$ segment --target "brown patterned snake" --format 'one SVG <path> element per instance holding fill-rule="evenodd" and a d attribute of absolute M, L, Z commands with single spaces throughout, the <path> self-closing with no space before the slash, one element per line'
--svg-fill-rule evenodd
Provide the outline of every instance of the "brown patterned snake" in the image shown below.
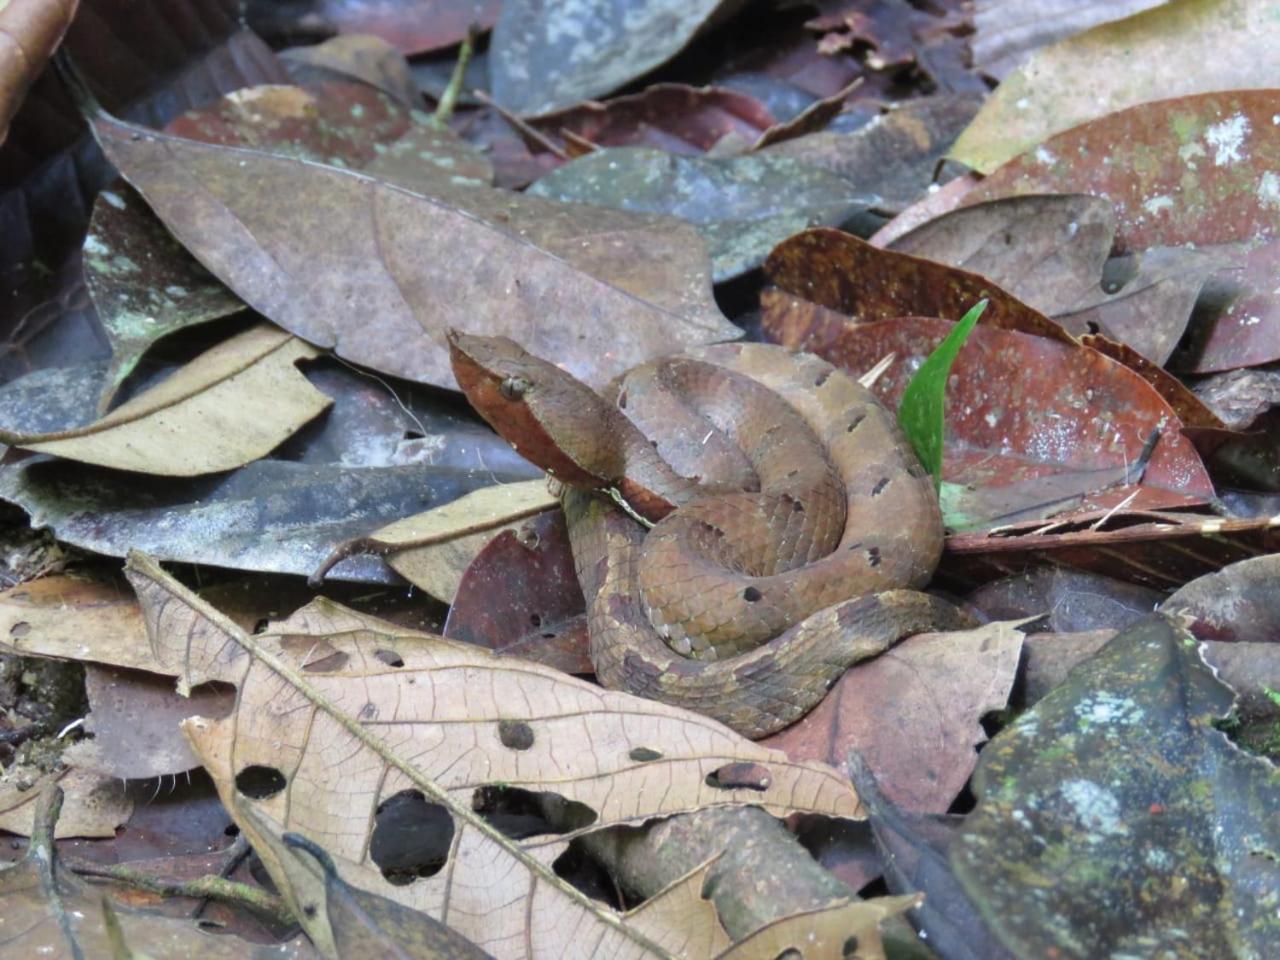
<path fill-rule="evenodd" d="M 856 381 L 817 357 L 759 344 L 717 344 L 642 365 L 622 376 L 606 399 L 550 363 L 531 356 L 511 340 L 454 333 L 449 335 L 455 376 L 474 407 L 518 451 L 567 485 L 564 503 L 578 576 L 587 599 L 592 658 L 602 684 L 706 713 L 751 738 L 768 735 L 806 714 L 850 664 L 880 652 L 904 635 L 964 623 L 955 607 L 915 590 L 929 581 L 942 549 L 943 529 L 934 487 L 889 413 Z M 631 511 L 658 523 L 650 532 L 589 490 L 613 489 Z"/>

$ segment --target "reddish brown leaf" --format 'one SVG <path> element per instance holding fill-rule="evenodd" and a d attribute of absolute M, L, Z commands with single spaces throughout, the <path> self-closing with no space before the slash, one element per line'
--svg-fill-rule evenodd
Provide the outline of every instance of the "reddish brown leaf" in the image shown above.
<path fill-rule="evenodd" d="M 641 92 L 601 102 L 589 101 L 527 121 L 529 126 L 563 147 L 566 133 L 598 146 L 647 146 L 673 153 L 698 154 L 709 150 L 726 135 L 737 135 L 752 143 L 777 122 L 771 112 L 754 97 L 726 88 L 711 86 L 699 88 L 677 83 L 660 83 L 648 87 Z"/>
<path fill-rule="evenodd" d="M 1133 348 L 1098 334 L 1086 334 L 1079 339 L 1082 344 L 1115 360 L 1142 376 L 1164 399 L 1174 410 L 1184 427 L 1223 429 L 1226 425 L 1201 399 L 1179 380 L 1141 355 Z"/>
<path fill-rule="evenodd" d="M 992 624 L 975 630 L 910 637 L 885 653 L 846 672 L 818 707 L 796 724 L 760 742 L 785 751 L 792 760 L 818 760 L 840 768 L 854 749 L 866 759 L 888 797 L 914 811 L 944 813 L 966 783 L 977 759 L 975 748 L 987 739 L 978 721 L 987 713 L 1004 708 L 1014 682 L 1023 636 L 1008 624 Z"/>
<path fill-rule="evenodd" d="M 1061 327 L 982 276 L 925 259 L 877 248 L 849 234 L 831 228 L 816 228 L 799 233 L 775 247 L 764 266 L 769 279 L 784 291 L 863 323 L 908 316 L 937 317 L 957 320 L 981 298 L 989 300 L 981 325 L 1026 332 L 1070 344 L 1075 342 Z"/>
<path fill-rule="evenodd" d="M 78 0 L 8 0 L 0 8 L 0 144 L 6 139 L 10 121 L 21 105 L 27 92 L 62 39 L 76 12 Z"/>
<path fill-rule="evenodd" d="M 1178 417 L 1165 401 L 1137 374 L 1093 350 L 1078 345 L 979 324 L 958 356 L 949 381 L 944 478 L 979 490 L 1030 482 L 1029 496 L 1050 477 L 1082 471 L 1122 470 L 1139 459 L 1152 430 L 1162 430 L 1133 504 L 1150 508 L 1200 503 L 1213 496 L 1213 487 L 1194 448 L 1178 431 Z M 889 404 L 896 405 L 915 368 L 952 328 L 952 322 L 918 317 L 860 323 L 787 294 L 766 291 L 764 325 L 767 338 L 793 348 L 809 350 L 854 373 L 861 373 L 891 353 L 898 358 L 874 388 Z M 1113 504 L 1133 491 L 1121 489 L 1086 499 L 1085 504 Z"/>
<path fill-rule="evenodd" d="M 295 82 L 302 86 L 312 86 L 316 81 L 355 78 L 388 94 L 407 107 L 422 106 L 423 99 L 404 56 L 383 39 L 372 35 L 344 34 L 312 46 L 290 48 L 280 52 L 280 59 L 284 62 Z"/>
<path fill-rule="evenodd" d="M 1083 192 L 1107 197 L 1115 207 L 1118 225 L 1117 244 L 1129 250 L 1194 243 L 1199 248 L 1215 245 L 1244 244 L 1235 254 L 1243 269 L 1225 274 L 1222 280 L 1235 282 L 1231 301 L 1219 316 L 1193 358 L 1180 364 L 1201 373 L 1280 359 L 1280 313 L 1272 279 L 1280 265 L 1280 250 L 1276 246 L 1280 224 L 1280 184 L 1272 164 L 1280 149 L 1280 126 L 1272 121 L 1280 112 L 1280 90 L 1250 90 L 1195 95 L 1132 107 L 1053 136 L 1035 149 L 1005 164 L 965 197 L 965 205 L 1016 193 Z"/>
<path fill-rule="evenodd" d="M 1070 566 L 1162 589 L 1177 587 L 1198 576 L 1218 570 L 1228 564 L 1280 550 L 1280 518 L 1232 519 L 1185 513 L 1098 510 L 1049 524 L 1039 521 L 1013 525 L 997 531 L 958 534 L 948 538 L 941 571 L 955 582 L 977 584 L 998 576 L 1020 572 L 1029 567 L 1048 563 Z"/>
<path fill-rule="evenodd" d="M 587 651 L 585 604 L 575 571 L 563 514 L 557 510 L 531 516 L 517 533 L 504 531 L 479 553 L 464 574 L 444 628 L 444 636 L 492 649 L 503 654 L 533 660 L 569 673 L 584 674 L 595 672 Z"/>

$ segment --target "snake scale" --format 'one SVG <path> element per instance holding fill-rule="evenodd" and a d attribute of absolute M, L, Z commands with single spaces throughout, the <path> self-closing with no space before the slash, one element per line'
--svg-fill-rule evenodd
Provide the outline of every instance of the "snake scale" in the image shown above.
<path fill-rule="evenodd" d="M 603 396 L 508 339 L 454 333 L 449 336 L 455 378 L 476 410 L 518 451 L 566 485 L 563 500 L 578 577 L 586 597 L 592 659 L 602 684 L 708 714 L 748 737 L 759 738 L 790 724 L 816 705 L 846 668 L 912 633 L 961 625 L 966 619 L 954 606 L 917 590 L 929 580 L 941 553 L 944 532 L 934 486 L 889 412 L 856 380 L 817 357 L 762 344 L 715 344 L 638 366 L 620 377 Z M 656 524 L 650 531 L 595 493 L 611 489 L 631 513 Z"/>

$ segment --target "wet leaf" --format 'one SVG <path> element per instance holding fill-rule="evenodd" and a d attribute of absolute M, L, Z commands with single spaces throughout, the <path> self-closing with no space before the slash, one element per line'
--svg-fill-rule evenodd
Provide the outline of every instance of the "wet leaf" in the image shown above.
<path fill-rule="evenodd" d="M 1117 216 L 1117 243 L 1126 250 L 1143 250 L 1149 247 L 1191 245 L 1226 259 L 1230 268 L 1213 277 L 1210 315 L 1189 357 L 1175 356 L 1178 366 L 1203 372 L 1267 362 L 1280 356 L 1280 316 L 1271 280 L 1280 264 L 1280 242 L 1277 238 L 1280 204 L 1271 197 L 1276 177 L 1270 161 L 1280 150 L 1280 129 L 1270 119 L 1280 111 L 1280 92 L 1271 89 L 1196 95 L 1137 106 L 1054 136 L 1028 154 L 1009 162 L 964 198 L 966 205 L 999 196 L 1049 192 L 1085 192 L 1107 197 Z"/>
<path fill-rule="evenodd" d="M 702 717 L 582 683 L 555 671 L 411 632 L 319 600 L 267 632 L 251 637 L 168 577 L 151 561 L 135 553 L 128 571 L 144 607 L 160 671 L 182 670 L 184 687 L 218 678 L 238 684 L 237 712 L 224 720 L 193 719 L 183 724 L 232 813 L 251 838 L 292 907 L 309 901 L 261 837 L 265 831 L 322 835 L 344 880 L 448 920 L 455 930 L 503 956 L 520 951 L 509 944 L 534 939 L 534 950 L 553 948 L 565 930 L 590 931 L 586 953 L 606 942 L 610 956 L 647 955 L 653 949 L 618 917 L 560 882 L 549 866 L 574 832 L 714 804 L 754 803 L 779 813 L 800 809 L 853 816 L 857 799 L 835 772 L 817 765 L 796 765 Z M 369 849 L 379 830 L 378 811 L 400 794 L 437 808 L 453 832 L 442 869 L 407 886 L 388 883 Z M 472 809 L 476 791 L 486 785 L 536 791 L 547 789 L 585 809 L 564 835 L 542 834 L 518 844 L 504 839 Z M 770 769 L 770 784 L 764 791 L 723 789 L 705 782 L 708 773 L 730 762 L 756 762 Z M 655 747 L 665 758 L 657 767 L 645 759 Z M 476 678 L 459 697 L 458 676 Z M 479 765 L 457 762 L 466 751 Z"/>
<path fill-rule="evenodd" d="M 988 305 L 988 301 L 982 299 L 962 317 L 918 367 L 903 391 L 898 408 L 898 420 L 921 462 L 933 478 L 936 485 L 941 483 L 944 439 L 944 421 L 948 380 L 955 361 L 971 332 Z"/>
<path fill-rule="evenodd" d="M 290 48 L 280 51 L 279 55 L 295 82 L 304 87 L 310 86 L 313 79 L 355 78 L 386 93 L 406 107 L 422 106 L 422 98 L 405 57 L 384 39 L 370 34 L 344 33 L 316 45 Z"/>
<path fill-rule="evenodd" d="M 528 518 L 515 529 L 499 532 L 475 557 L 462 576 L 442 634 L 447 637 L 490 649 L 507 656 L 516 656 L 574 674 L 593 674 L 583 595 L 577 578 L 563 513 L 549 509 Z"/>
<path fill-rule="evenodd" d="M 974 35 L 971 41 L 974 65 L 1000 80 L 1027 59 L 1032 52 L 1049 44 L 1066 39 L 1100 24 L 1122 19 L 1168 2 L 1168 0 L 1111 0 L 1083 3 L 1073 0 L 977 0 L 974 6 Z"/>
<path fill-rule="evenodd" d="M 1212 724 L 1231 710 L 1235 695 L 1202 663 L 1193 637 L 1156 615 L 1126 630 L 1069 675 L 1066 681 L 991 741 L 981 756 L 972 787 L 978 803 L 951 845 L 951 861 L 958 877 L 998 937 L 1014 954 L 1092 957 L 1134 952 L 1224 956 L 1263 956 L 1275 945 L 1274 914 L 1280 885 L 1280 775 L 1274 766 L 1237 748 Z M 1139 891 L 1159 889 L 1160 897 L 1144 898 Z"/>
<path fill-rule="evenodd" d="M 710 19 L 726 15 L 741 5 L 737 0 L 645 0 L 620 6 L 599 0 L 566 5 L 540 0 L 505 0 L 493 33 L 490 56 L 494 100 L 517 115 L 539 115 L 614 91 L 676 55 Z"/>
<path fill-rule="evenodd" d="M 768 278 L 784 291 L 863 323 L 912 316 L 947 318 L 963 316 L 978 300 L 988 300 L 982 325 L 1034 334 L 1070 344 L 1076 343 L 1060 326 L 982 276 L 936 262 L 875 247 L 849 234 L 829 229 L 812 229 L 789 238 L 771 251 L 765 268 Z"/>
<path fill-rule="evenodd" d="M 232 469 L 265 455 L 331 404 L 331 400 L 311 386 L 294 364 L 317 355 L 311 347 L 270 325 L 260 325 L 208 351 L 169 378 L 90 425 L 53 434 L 23 435 L 0 430 L 0 438 L 9 444 L 86 463 L 164 476 L 186 477 Z"/>
<path fill-rule="evenodd" d="M 770 146 L 762 152 L 766 155 L 788 156 L 839 175 L 850 181 L 862 192 L 878 197 L 877 210 L 896 213 L 918 200 L 932 184 L 938 162 L 951 143 L 976 113 L 981 101 L 972 95 L 937 95 L 904 103 L 851 133 L 822 131 Z"/>
<path fill-rule="evenodd" d="M 56 821 L 59 835 L 67 812 L 61 791 L 51 790 L 40 799 L 39 829 L 21 861 L 0 871 L 0 895 L 5 905 L 5 949 L 17 956 L 75 960 L 86 957 L 121 957 L 118 947 L 122 940 L 128 952 L 124 956 L 164 960 L 198 956 L 218 960 L 309 960 L 320 955 L 301 937 L 284 944 L 256 944 L 229 933 L 209 933 L 198 923 L 139 910 L 107 899 L 100 888 L 90 885 L 62 866 L 52 840 Z"/>
<path fill-rule="evenodd" d="M 336 546 L 393 520 L 412 515 L 496 481 L 526 479 L 528 475 L 449 467 L 425 470 L 421 463 L 357 470 L 343 465 L 256 461 L 229 476 L 201 478 L 178 485 L 170 478 L 151 478 L 62 461 L 38 459 L 13 465 L 0 471 L 0 497 L 27 510 L 35 527 L 49 526 L 61 541 L 108 555 L 123 556 L 133 547 L 147 549 L 166 560 L 308 576 Z M 386 583 L 395 578 L 380 559 L 369 557 L 351 557 L 329 574 L 334 579 Z"/>
<path fill-rule="evenodd" d="M 1162 398 L 1141 377 L 1114 361 L 1082 346 L 983 325 L 975 327 L 953 370 L 948 395 L 943 479 L 975 492 L 1006 490 L 1017 495 L 1000 515 L 1040 503 L 1051 513 L 1080 504 L 1113 505 L 1137 490 L 1132 506 L 1196 504 L 1213 496 L 1213 487 L 1191 443 L 1170 427 L 1178 419 Z M 811 351 L 857 375 L 891 353 L 899 359 L 875 384 L 876 392 L 888 403 L 895 405 L 915 367 L 954 327 L 947 321 L 914 317 L 859 323 L 786 294 L 766 292 L 764 326 L 769 339 L 789 347 Z M 1162 431 L 1139 486 L 1105 490 L 1123 480 L 1156 429 Z M 1105 470 L 1061 493 L 1045 486 L 1054 478 Z M 979 525 L 1006 522 L 988 513 L 969 518 Z"/>
<path fill-rule="evenodd" d="M 115 394 L 149 347 L 161 338 L 186 327 L 227 316 L 244 309 L 244 304 L 182 249 L 135 192 L 121 183 L 118 188 L 103 190 L 96 199 L 84 247 L 85 281 L 112 350 L 112 361 L 98 406 L 99 413 L 105 412 Z"/>
<path fill-rule="evenodd" d="M 410 55 L 452 46 L 462 41 L 472 24 L 484 31 L 495 23 L 502 5 L 502 0 L 320 0 L 318 14 L 342 34 L 372 34 L 381 37 L 401 52 Z"/>
<path fill-rule="evenodd" d="M 444 602 L 452 604 L 465 571 L 483 547 L 504 531 L 520 531 L 528 519 L 539 513 L 558 508 L 559 499 L 549 493 L 545 478 L 517 483 L 501 484 L 482 488 L 424 513 L 403 519 L 375 531 L 360 541 L 360 546 L 383 555 L 390 566 L 416 586 Z"/>
<path fill-rule="evenodd" d="M 9 131 L 9 123 L 22 104 L 27 92 L 60 42 L 75 16 L 78 0 L 8 0 L 0 10 L 0 145 L 4 142 Z"/>
<path fill-rule="evenodd" d="M 449 327 L 512 335 L 533 351 L 555 355 L 577 376 L 596 385 L 648 357 L 677 346 L 735 337 L 738 331 L 706 302 L 678 311 L 641 298 L 446 205 L 345 171 L 264 154 L 182 140 L 103 118 L 94 122 L 103 147 L 171 230 L 213 272 L 255 309 L 314 343 L 354 361 L 408 379 L 445 386 L 454 385 L 443 337 Z M 604 316 L 626 336 L 616 337 L 595 325 Z M 654 266 L 652 260 L 632 267 L 637 275 Z M 501 308 L 482 305 L 501 297 Z"/>
<path fill-rule="evenodd" d="M 1000 85 L 950 151 L 950 156 L 987 175 L 1000 165 L 1069 128 L 1142 103 L 1215 91 L 1247 90 L 1271 85 L 1274 79 L 1265 65 L 1280 36 L 1280 25 L 1267 8 L 1247 0 L 1178 0 L 1114 23 L 1105 24 L 1040 51 Z M 1133 129 L 1125 139 L 1111 141 L 1103 153 L 1122 166 L 1115 153 L 1116 148 L 1153 146 L 1141 128 Z M 1090 78 L 1088 85 L 1077 82 L 1084 75 Z"/>
<path fill-rule="evenodd" d="M 948 960 L 1017 960 L 996 941 L 975 905 L 970 901 L 953 873 L 948 857 L 949 849 L 961 822 L 962 817 L 920 814 L 896 806 L 885 797 L 865 763 L 856 753 L 849 756 L 850 778 L 866 801 L 869 821 L 885 865 L 885 880 L 890 891 L 900 893 L 920 891 L 924 899 L 911 916 L 922 938 Z"/>
<path fill-rule="evenodd" d="M 761 742 L 796 759 L 818 760 L 839 767 L 854 749 L 863 756 L 887 795 L 896 803 L 914 811 L 944 813 L 965 785 L 977 761 L 976 749 L 987 740 L 980 721 L 985 714 L 1004 709 L 1014 682 L 1023 640 L 1015 624 L 990 624 L 973 630 L 911 636 L 885 653 L 846 672 L 819 706 L 796 724 Z"/>
<path fill-rule="evenodd" d="M 775 244 L 810 225 L 841 223 L 872 203 L 844 178 L 789 158 L 760 155 L 725 158 L 687 157 L 641 148 L 614 148 L 593 152 L 555 170 L 534 184 L 528 192 L 537 196 L 627 210 L 670 214 L 699 226 L 708 243 L 715 282 L 723 282 L 760 265 Z"/>

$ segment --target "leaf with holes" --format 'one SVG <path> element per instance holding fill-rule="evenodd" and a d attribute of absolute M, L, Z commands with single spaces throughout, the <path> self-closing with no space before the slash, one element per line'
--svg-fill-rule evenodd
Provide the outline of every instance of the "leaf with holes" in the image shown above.
<path fill-rule="evenodd" d="M 550 866 L 580 832 L 716 805 L 756 804 L 778 815 L 801 811 L 857 817 L 858 799 L 836 771 L 818 764 L 794 764 L 701 716 L 580 682 L 558 672 L 396 627 L 320 599 L 263 634 L 249 635 L 170 578 L 153 561 L 135 553 L 127 568 L 147 617 L 158 672 L 178 673 L 183 687 L 217 679 L 238 684 L 237 711 L 224 719 L 190 718 L 184 726 L 230 811 L 247 804 L 276 831 L 322 837 L 344 880 L 442 918 L 485 950 L 510 957 L 528 937 L 535 951 L 562 952 L 564 931 L 572 930 L 579 949 L 614 956 L 648 956 L 654 947 L 617 915 L 580 895 L 557 877 Z M 747 786 L 724 786 L 712 775 L 723 767 L 752 763 L 768 774 Z M 554 796 L 563 815 L 529 829 L 527 811 Z M 522 843 L 505 838 L 498 825 L 517 819 L 526 824 Z M 263 855 L 277 884 L 289 879 L 279 864 Z"/>

